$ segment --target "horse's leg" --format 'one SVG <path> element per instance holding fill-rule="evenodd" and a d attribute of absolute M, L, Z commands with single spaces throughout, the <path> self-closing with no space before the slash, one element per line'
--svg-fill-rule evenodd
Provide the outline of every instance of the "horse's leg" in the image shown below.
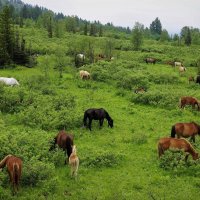
<path fill-rule="evenodd" d="M 195 136 L 193 136 L 195 135 L 191 136 L 191 140 L 195 143 Z"/>
<path fill-rule="evenodd" d="M 190 154 L 186 154 L 185 158 L 185 162 L 187 162 L 189 155 Z"/>
<path fill-rule="evenodd" d="M 90 131 L 91 131 L 91 127 L 92 119 L 89 119 L 89 125 L 88 126 Z"/>
<path fill-rule="evenodd" d="M 101 128 L 103 124 L 104 119 L 100 119 L 99 121 L 100 127 Z"/>

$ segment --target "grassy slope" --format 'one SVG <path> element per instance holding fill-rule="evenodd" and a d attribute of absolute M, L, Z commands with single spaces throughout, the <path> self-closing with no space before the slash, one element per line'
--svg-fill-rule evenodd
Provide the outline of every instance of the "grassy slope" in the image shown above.
<path fill-rule="evenodd" d="M 171 126 L 178 121 L 189 121 L 193 120 L 199 122 L 199 113 L 187 109 L 183 111 L 179 111 L 176 104 L 173 110 L 162 109 L 158 107 L 147 106 L 130 103 L 128 94 L 122 97 L 116 95 L 117 90 L 114 81 L 112 85 L 90 81 L 92 88 L 79 88 L 84 83 L 76 77 L 76 71 L 72 68 L 65 74 L 62 82 L 63 88 L 58 87 L 59 80 L 55 79 L 56 89 L 65 92 L 69 92 L 76 96 L 78 108 L 81 112 L 90 107 L 104 107 L 110 114 L 114 120 L 114 129 L 109 129 L 104 121 L 104 127 L 99 130 L 97 121 L 92 123 L 92 132 L 79 128 L 72 130 L 67 130 L 74 133 L 80 159 L 80 168 L 77 181 L 70 179 L 68 166 L 60 166 L 55 170 L 58 177 L 58 191 L 53 195 L 46 196 L 47 199 L 119 199 L 195 199 L 200 196 L 198 172 L 188 168 L 188 172 L 181 173 L 177 171 L 165 171 L 159 167 L 159 161 L 157 158 L 157 140 L 161 137 L 170 135 Z M 87 157 L 94 156 L 103 152 L 115 153 L 113 155 L 119 155 L 120 160 L 117 166 L 109 167 L 89 168 L 83 165 Z M 179 88 L 184 95 L 190 93 L 199 96 L 199 88 L 187 85 L 187 76 L 182 76 L 180 85 L 152 85 L 151 88 L 155 90 L 161 90 L 165 88 L 175 91 Z M 22 188 L 16 199 L 45 199 L 45 195 L 42 192 L 43 188 Z M 21 69 L 23 70 L 1 71 L 1 76 L 11 76 L 16 77 L 23 82 L 25 76 L 40 73 L 37 69 Z M 166 73 L 175 73 L 170 67 L 160 64 L 158 65 L 148 65 L 147 72 L 158 74 L 161 72 Z M 5 118 L 8 127 L 19 127 L 15 124 L 8 124 L 12 122 L 10 115 Z M 200 151 L 200 139 L 197 137 L 197 147 Z M 191 68 L 187 74 L 194 73 L 194 69 Z M 55 135 L 54 130 L 46 134 Z M 132 58 L 136 58 L 136 56 L 132 54 Z M 125 55 L 122 59 L 129 57 Z M 33 129 L 33 133 L 38 131 Z"/>

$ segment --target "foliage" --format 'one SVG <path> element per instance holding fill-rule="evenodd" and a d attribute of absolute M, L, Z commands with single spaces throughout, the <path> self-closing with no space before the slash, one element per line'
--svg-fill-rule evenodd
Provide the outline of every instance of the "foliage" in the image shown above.
<path fill-rule="evenodd" d="M 134 50 L 139 50 L 142 44 L 143 40 L 143 35 L 144 25 L 140 24 L 141 23 L 136 22 L 133 29 L 132 34 L 132 41 L 134 48 Z"/>

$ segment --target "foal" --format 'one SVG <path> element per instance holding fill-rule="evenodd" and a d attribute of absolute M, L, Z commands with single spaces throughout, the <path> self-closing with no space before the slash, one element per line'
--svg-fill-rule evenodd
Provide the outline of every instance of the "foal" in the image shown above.
<path fill-rule="evenodd" d="M 76 147 L 74 144 L 72 147 L 72 152 L 69 158 L 69 164 L 71 167 L 71 176 L 75 176 L 76 178 L 77 174 L 79 165 L 79 159 L 76 153 Z"/>
<path fill-rule="evenodd" d="M 12 155 L 7 155 L 0 163 L 0 168 L 5 168 L 3 167 L 7 166 L 7 168 L 10 178 L 10 182 L 13 190 L 13 194 L 15 194 L 19 189 L 19 181 L 21 177 L 22 164 L 22 160 L 19 158 Z"/>

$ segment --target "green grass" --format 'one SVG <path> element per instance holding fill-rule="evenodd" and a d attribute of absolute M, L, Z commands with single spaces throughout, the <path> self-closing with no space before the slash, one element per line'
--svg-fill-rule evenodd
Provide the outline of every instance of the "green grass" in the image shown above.
<path fill-rule="evenodd" d="M 56 97 L 74 96 L 76 117 L 70 127 L 66 124 L 66 131 L 75 134 L 75 142 L 80 160 L 80 165 L 77 180 L 71 179 L 69 167 L 64 165 L 64 156 L 61 152 L 57 152 L 59 163 L 55 168 L 50 168 L 46 179 L 39 181 L 34 187 L 22 185 L 16 197 L 10 196 L 10 191 L 6 170 L 0 176 L 0 192 L 5 191 L 2 198 L 11 199 L 54 199 L 91 200 L 96 199 L 100 200 L 145 199 L 198 199 L 200 193 L 199 186 L 199 172 L 200 168 L 198 163 L 180 170 L 176 169 L 166 170 L 160 167 L 157 151 L 157 142 L 160 137 L 170 136 L 171 126 L 177 122 L 195 121 L 199 123 L 200 113 L 188 107 L 184 110 L 178 109 L 178 99 L 174 98 L 170 107 L 165 97 L 179 97 L 183 95 L 191 95 L 200 98 L 200 87 L 194 84 L 188 85 L 188 76 L 197 72 L 195 68 L 189 67 L 185 75 L 180 76 L 177 70 L 163 64 L 147 65 L 141 58 L 146 56 L 146 53 L 136 52 L 119 52 L 120 56 L 113 64 L 105 62 L 104 71 L 109 74 L 109 78 L 103 82 L 91 80 L 87 81 L 80 80 L 77 69 L 72 66 L 67 67 L 62 79 L 58 79 L 58 73 L 52 69 L 50 73 L 50 80 L 46 85 L 44 81 L 40 84 L 33 82 L 33 86 L 27 85 L 33 76 L 38 77 L 42 72 L 37 67 L 30 69 L 20 67 L 13 70 L 0 70 L 1 76 L 9 76 L 16 77 L 20 82 L 20 87 L 12 88 L 4 87 L 5 91 L 17 95 L 24 92 L 24 100 L 19 111 L 12 113 L 0 113 L 0 133 L 1 155 L 13 153 L 23 158 L 25 167 L 30 161 L 31 157 L 36 156 L 36 165 L 40 161 L 45 164 L 53 164 L 56 159 L 53 154 L 48 152 L 49 140 L 57 134 L 58 130 L 54 127 L 49 130 L 41 130 L 40 124 L 35 124 L 30 127 L 24 125 L 21 121 L 22 117 L 21 113 L 27 111 L 31 105 L 26 103 L 31 95 L 39 100 L 36 102 L 46 108 L 51 102 L 44 104 L 46 98 L 50 100 Z M 152 101 L 148 104 L 136 103 L 132 101 L 133 90 L 136 86 L 133 78 L 131 84 L 132 90 L 117 87 L 115 74 L 120 70 L 132 76 L 139 77 L 143 75 L 147 78 L 148 91 L 141 98 L 149 98 L 159 93 L 164 100 L 156 104 Z M 102 107 L 106 109 L 114 120 L 114 128 L 108 128 L 106 120 L 101 130 L 97 121 L 92 122 L 92 131 L 82 128 L 83 111 L 91 107 Z M 158 81 L 162 81 L 161 74 L 176 77 L 175 82 L 170 79 L 168 83 L 155 82 L 155 76 Z M 198 49 L 192 47 L 186 51 L 186 57 L 193 59 L 192 52 Z M 200 138 L 196 137 L 195 147 L 200 153 Z M 47 122 L 51 119 L 47 114 L 37 111 Z M 87 65 L 87 69 L 92 71 L 97 66 L 102 64 Z M 56 118 L 59 112 L 70 109 L 62 106 L 62 109 L 53 114 Z M 179 53 L 175 47 L 167 46 L 170 50 L 174 50 L 177 56 Z M 160 57 L 171 57 L 169 51 Z M 132 68 L 131 60 L 139 66 Z M 165 49 L 162 45 L 157 44 L 156 48 Z M 43 36 L 38 33 L 37 37 L 42 41 Z M 44 172 L 37 171 L 37 166 L 34 172 L 39 174 Z M 182 47 L 181 56 L 186 48 Z M 44 94 L 47 89 L 51 94 Z M 27 37 L 31 37 L 27 30 Z M 30 120 L 29 116 L 25 119 Z M 56 43 L 60 42 L 52 40 Z"/>

